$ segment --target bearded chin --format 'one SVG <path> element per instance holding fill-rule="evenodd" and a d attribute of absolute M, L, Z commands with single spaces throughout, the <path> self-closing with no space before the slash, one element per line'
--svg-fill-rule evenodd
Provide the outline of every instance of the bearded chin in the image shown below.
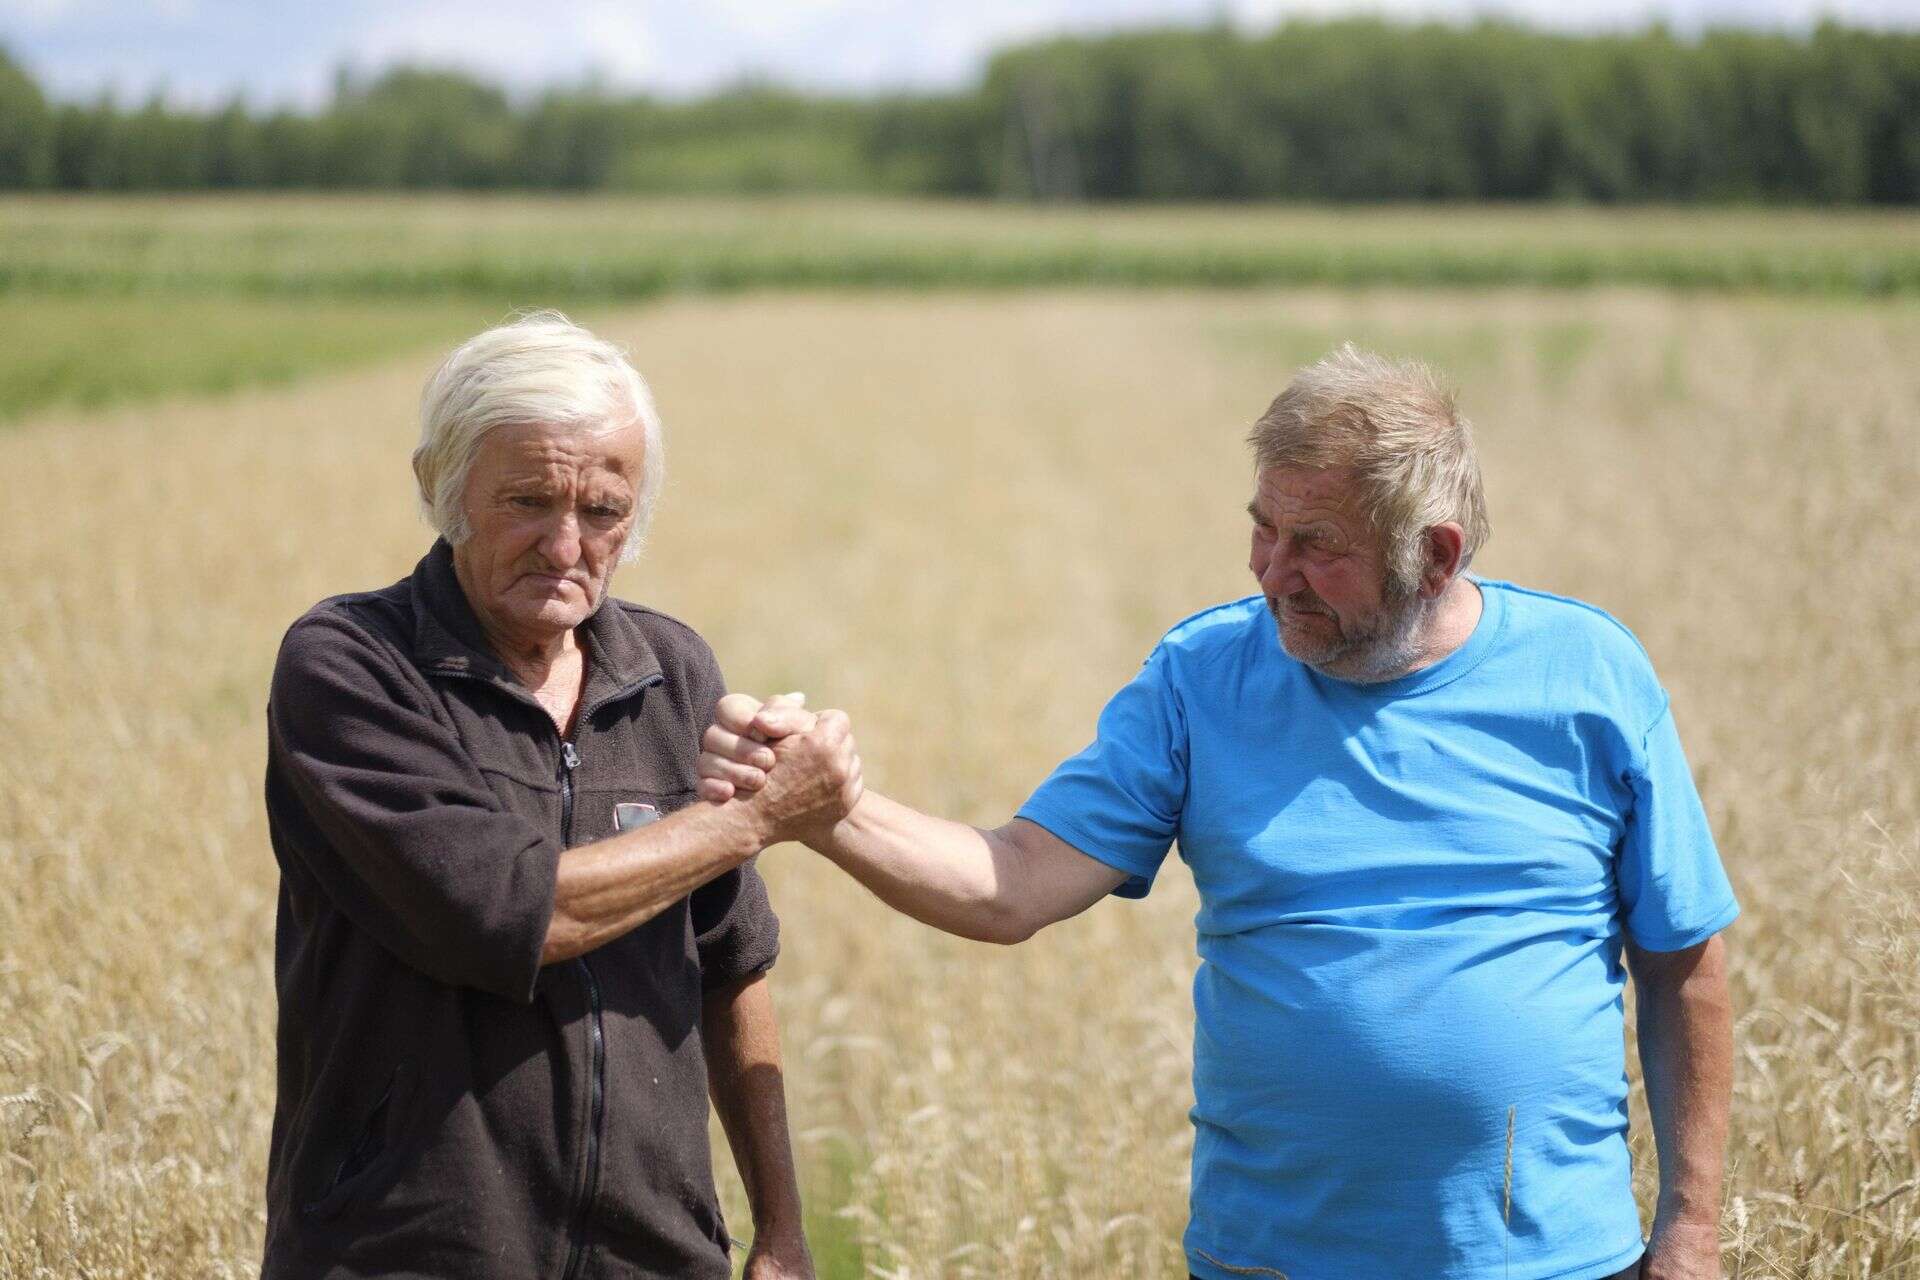
<path fill-rule="evenodd" d="M 1418 641 L 1425 615 L 1425 604 L 1416 591 L 1403 593 L 1391 591 L 1380 610 L 1354 633 L 1341 626 L 1341 638 L 1313 653 L 1298 652 L 1287 646 L 1284 627 L 1281 631 L 1282 646 L 1289 654 L 1322 675 L 1354 683 L 1376 683 L 1397 677 L 1411 668 L 1421 649 Z"/>

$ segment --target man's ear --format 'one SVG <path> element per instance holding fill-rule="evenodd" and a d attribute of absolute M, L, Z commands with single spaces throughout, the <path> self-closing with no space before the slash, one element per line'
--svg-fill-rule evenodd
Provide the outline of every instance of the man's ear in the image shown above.
<path fill-rule="evenodd" d="M 1422 569 L 1420 591 L 1425 598 L 1434 599 L 1439 597 L 1464 568 L 1464 529 L 1458 522 L 1448 521 L 1428 527 L 1424 532 L 1424 563 Z"/>

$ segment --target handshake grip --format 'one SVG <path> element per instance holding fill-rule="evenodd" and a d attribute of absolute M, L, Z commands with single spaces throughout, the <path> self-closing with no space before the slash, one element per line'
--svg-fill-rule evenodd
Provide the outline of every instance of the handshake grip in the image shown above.
<path fill-rule="evenodd" d="M 697 788 L 700 797 L 713 804 L 739 803 L 753 811 L 767 830 L 767 844 L 796 839 L 817 845 L 827 840 L 833 827 L 850 813 L 863 793 L 861 764 L 848 717 L 841 711 L 808 712 L 802 694 L 778 695 L 764 702 L 737 692 L 721 699 L 702 742 Z"/>

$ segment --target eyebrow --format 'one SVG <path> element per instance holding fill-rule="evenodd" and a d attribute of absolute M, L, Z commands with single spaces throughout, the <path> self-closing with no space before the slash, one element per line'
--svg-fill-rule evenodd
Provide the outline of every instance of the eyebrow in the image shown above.
<path fill-rule="evenodd" d="M 1315 519 L 1296 526 L 1287 531 L 1288 541 L 1297 544 L 1313 544 L 1330 545 L 1339 541 L 1341 535 L 1337 527 L 1323 519 Z M 1258 524 L 1271 527 L 1278 527 L 1261 513 L 1255 500 L 1246 505 L 1247 514 Z"/>

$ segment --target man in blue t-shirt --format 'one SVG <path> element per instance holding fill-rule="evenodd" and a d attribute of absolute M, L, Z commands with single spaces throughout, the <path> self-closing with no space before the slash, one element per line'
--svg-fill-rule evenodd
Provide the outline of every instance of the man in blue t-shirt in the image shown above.
<path fill-rule="evenodd" d="M 1634 636 L 1598 608 L 1466 573 L 1489 528 L 1469 428 L 1427 371 L 1346 348 L 1302 372 L 1256 424 L 1250 565 L 1261 593 L 1202 612 L 1172 628 L 1102 714 L 1094 742 L 1053 772 L 1007 825 L 988 831 L 931 817 L 867 792 L 845 820 L 807 840 L 896 908 L 957 935 L 1014 943 L 1108 895 L 1142 896 L 1175 842 L 1199 889 L 1189 1269 L 1206 1280 L 1278 1275 L 1297 1280 L 1601 1280 L 1707 1280 L 1718 1275 L 1718 1213 L 1729 1096 L 1731 1035 L 1721 931 L 1737 914 L 1662 688 Z M 718 803 L 782 777 L 781 738 L 813 724 L 801 707 L 734 696 L 723 701 L 702 762 L 702 793 Z M 1661 1170 L 1652 1238 L 1643 1245 L 1631 1190 L 1622 995 L 1628 970 L 1637 984 L 1641 1054 Z"/>

